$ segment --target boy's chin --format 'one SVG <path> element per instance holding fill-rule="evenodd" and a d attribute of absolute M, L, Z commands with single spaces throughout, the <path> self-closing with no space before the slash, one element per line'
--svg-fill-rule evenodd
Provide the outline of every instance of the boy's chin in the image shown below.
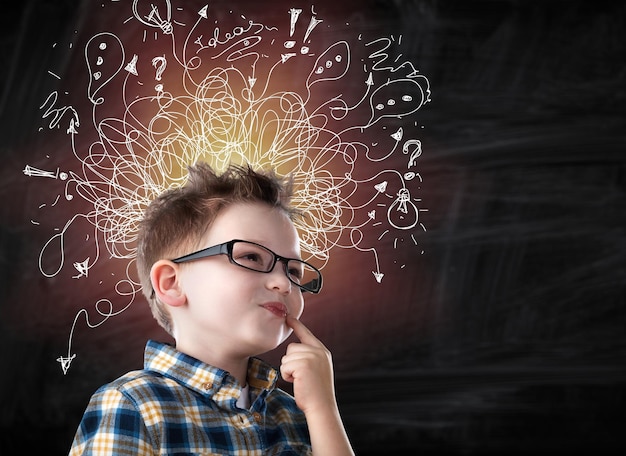
<path fill-rule="evenodd" d="M 280 339 L 280 341 L 277 346 L 278 346 L 284 343 L 289 337 L 293 332 L 294 331 L 285 324 L 284 327 L 283 335 Z"/>
<path fill-rule="evenodd" d="M 259 355 L 269 352 L 277 348 L 283 344 L 289 337 L 292 333 L 291 328 L 284 327 L 282 334 L 278 335 L 273 343 L 263 344 L 258 347 L 261 352 L 257 354 Z"/>

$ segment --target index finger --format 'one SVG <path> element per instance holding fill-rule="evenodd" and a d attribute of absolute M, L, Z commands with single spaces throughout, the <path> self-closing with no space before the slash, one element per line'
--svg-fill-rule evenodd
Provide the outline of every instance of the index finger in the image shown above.
<path fill-rule="evenodd" d="M 292 328 L 293 332 L 300 341 L 305 344 L 318 347 L 324 347 L 321 341 L 315 337 L 311 331 L 299 320 L 291 316 L 287 316 L 286 322 L 288 326 Z"/>

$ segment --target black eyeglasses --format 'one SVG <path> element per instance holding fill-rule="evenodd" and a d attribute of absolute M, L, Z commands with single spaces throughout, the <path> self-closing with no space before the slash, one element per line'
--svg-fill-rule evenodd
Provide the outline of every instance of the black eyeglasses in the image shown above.
<path fill-rule="evenodd" d="M 281 257 L 262 245 L 252 242 L 237 239 L 203 249 L 172 260 L 175 263 L 182 263 L 199 259 L 223 254 L 227 255 L 232 264 L 257 272 L 268 273 L 272 271 L 279 260 L 283 264 L 285 272 L 290 282 L 297 286 L 302 290 L 313 293 L 318 293 L 322 287 L 322 276 L 319 270 L 307 262 L 297 259 Z"/>

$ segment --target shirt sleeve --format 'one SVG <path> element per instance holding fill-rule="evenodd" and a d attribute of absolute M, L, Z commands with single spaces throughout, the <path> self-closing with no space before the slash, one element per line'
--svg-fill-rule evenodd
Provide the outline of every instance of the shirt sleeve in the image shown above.
<path fill-rule="evenodd" d="M 93 395 L 77 430 L 69 455 L 73 456 L 84 455 L 154 455 L 151 439 L 149 433 L 138 409 L 132 401 L 117 389 L 105 387 Z"/>

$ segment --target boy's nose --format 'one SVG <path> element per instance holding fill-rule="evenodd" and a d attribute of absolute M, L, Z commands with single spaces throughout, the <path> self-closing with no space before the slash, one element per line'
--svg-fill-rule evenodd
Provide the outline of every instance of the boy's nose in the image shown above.
<path fill-rule="evenodd" d="M 277 263 L 271 272 L 267 273 L 267 287 L 273 290 L 277 290 L 282 293 L 287 293 L 291 292 L 292 283 L 287 276 L 285 271 L 285 267 L 282 263 L 278 262 Z"/>

